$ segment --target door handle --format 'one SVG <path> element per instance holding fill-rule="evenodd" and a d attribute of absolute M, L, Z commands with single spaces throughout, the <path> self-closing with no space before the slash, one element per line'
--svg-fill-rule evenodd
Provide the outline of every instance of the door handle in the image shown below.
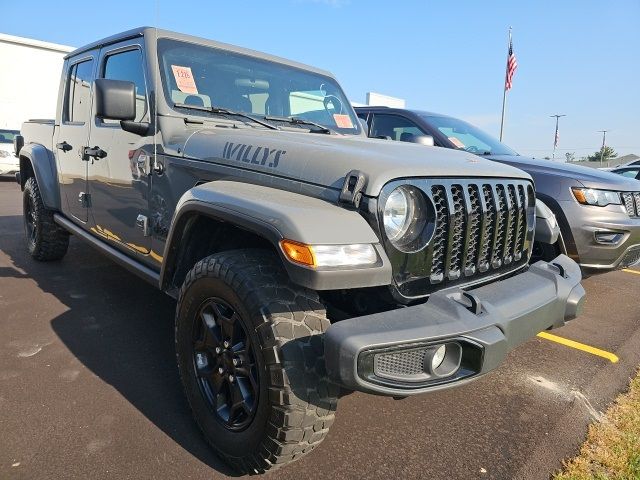
<path fill-rule="evenodd" d="M 92 147 L 83 147 L 82 152 L 82 161 L 88 161 L 92 158 L 99 159 L 105 158 L 107 156 L 107 152 L 103 150 L 97 146 Z"/>
<path fill-rule="evenodd" d="M 73 147 L 65 141 L 61 142 L 56 144 L 57 149 L 59 149 L 65 152 L 69 151 L 73 149 Z"/>

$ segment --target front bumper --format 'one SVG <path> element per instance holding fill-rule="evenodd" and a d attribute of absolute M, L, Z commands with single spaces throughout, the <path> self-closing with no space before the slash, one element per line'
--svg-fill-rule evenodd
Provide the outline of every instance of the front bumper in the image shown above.
<path fill-rule="evenodd" d="M 330 327 L 325 336 L 325 360 L 331 380 L 347 389 L 392 396 L 403 396 L 420 393 L 458 384 L 483 374 L 497 367 L 511 349 L 543 330 L 558 327 L 579 315 L 583 304 L 585 293 L 580 283 L 581 275 L 578 264 L 561 254 L 551 263 L 537 262 L 526 271 L 513 277 L 465 292 L 458 288 L 443 290 L 431 295 L 428 303 L 336 322 Z M 442 363 L 444 370 L 430 368 L 429 363 L 439 345 L 444 345 L 447 353 Z"/>
<path fill-rule="evenodd" d="M 605 271 L 627 267 L 640 262 L 640 219 L 629 216 L 621 205 L 610 205 L 606 207 L 586 206 L 570 201 L 565 201 L 560 203 L 569 224 L 576 247 L 580 266 L 587 269 Z M 614 243 L 609 244 L 598 241 L 598 236 L 605 233 L 619 233 L 621 237 Z"/>

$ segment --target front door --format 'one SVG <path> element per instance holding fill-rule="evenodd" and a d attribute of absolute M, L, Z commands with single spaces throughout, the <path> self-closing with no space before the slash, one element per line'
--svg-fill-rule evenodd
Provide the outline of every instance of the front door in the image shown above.
<path fill-rule="evenodd" d="M 69 64 L 66 76 L 64 102 L 62 110 L 62 117 L 56 140 L 56 153 L 60 174 L 60 187 L 62 199 L 62 209 L 72 217 L 82 222 L 87 222 L 89 201 L 87 179 L 88 162 L 83 160 L 83 149 L 88 145 L 92 92 L 92 81 L 95 62 L 94 52 L 90 52 Z"/>
<path fill-rule="evenodd" d="M 104 120 L 93 117 L 89 145 L 98 147 L 106 152 L 106 157 L 98 159 L 93 157 L 88 166 L 88 181 L 91 194 L 91 213 L 93 217 L 95 233 L 115 242 L 120 247 L 130 249 L 142 254 L 148 254 L 151 245 L 150 228 L 148 217 L 149 196 L 151 179 L 150 170 L 151 156 L 153 152 L 153 137 L 144 137 L 123 130 L 119 121 Z M 142 49 L 137 40 L 110 46 L 101 51 L 97 78 L 103 78 L 130 81 L 136 85 L 136 122 L 149 122 L 149 115 Z"/>

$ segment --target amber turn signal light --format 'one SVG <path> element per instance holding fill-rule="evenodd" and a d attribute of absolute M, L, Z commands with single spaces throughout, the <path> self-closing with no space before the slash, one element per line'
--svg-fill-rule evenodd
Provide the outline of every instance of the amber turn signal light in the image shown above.
<path fill-rule="evenodd" d="M 293 262 L 313 267 L 317 266 L 316 265 L 315 257 L 311 248 L 311 247 L 304 244 L 285 239 L 280 242 L 281 247 L 286 256 Z"/>

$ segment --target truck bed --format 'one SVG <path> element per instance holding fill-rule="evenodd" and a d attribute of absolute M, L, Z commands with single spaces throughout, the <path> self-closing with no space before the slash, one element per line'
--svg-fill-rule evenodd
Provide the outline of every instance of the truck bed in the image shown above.
<path fill-rule="evenodd" d="M 34 120 L 29 120 L 23 123 L 21 129 L 21 134 L 24 138 L 25 145 L 34 143 L 42 145 L 48 149 L 52 150 L 54 130 L 55 130 L 55 120 L 51 119 L 32 119 Z"/>

